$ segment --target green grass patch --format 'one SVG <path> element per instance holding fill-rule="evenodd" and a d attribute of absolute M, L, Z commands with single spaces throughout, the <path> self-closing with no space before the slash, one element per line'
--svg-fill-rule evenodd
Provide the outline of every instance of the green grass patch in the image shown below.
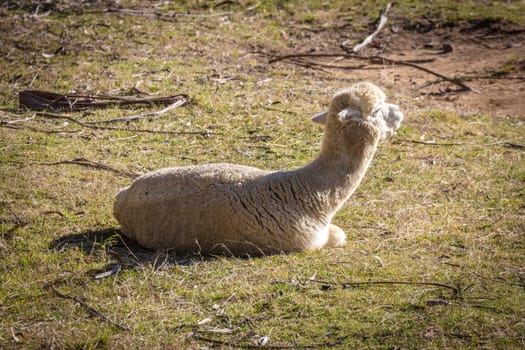
<path fill-rule="evenodd" d="M 267 345 L 328 348 L 433 349 L 522 348 L 524 340 L 525 184 L 523 121 L 516 118 L 435 110 L 409 113 L 397 135 L 382 145 L 360 188 L 333 220 L 348 233 L 348 248 L 251 259 L 207 258 L 149 251 L 121 239 L 111 212 L 116 192 L 131 181 L 123 172 L 144 173 L 157 168 L 212 162 L 231 162 L 271 169 L 292 169 L 306 164 L 317 154 L 322 130 L 308 119 L 326 108 L 331 94 L 350 80 L 283 65 L 273 67 L 253 52 L 259 47 L 278 50 L 303 41 L 301 35 L 312 29 L 326 30 L 350 22 L 354 30 L 368 26 L 387 2 L 370 3 L 312 1 L 170 2 L 156 9 L 205 15 L 230 11 L 235 14 L 209 17 L 181 17 L 169 22 L 150 17 L 74 10 L 59 1 L 47 16 L 35 17 L 32 2 L 1 11 L 0 28 L 10 34 L 0 40 L 0 239 L 0 347 L 16 349 L 39 348 L 82 349 L 147 349 L 253 346 L 265 336 L 270 337 Z M 17 110 L 17 91 L 28 88 L 70 92 L 125 94 L 135 88 L 154 95 L 189 94 L 193 101 L 163 116 L 115 126 L 130 130 L 95 130 Z M 427 17 L 445 26 L 480 20 L 522 23 L 523 1 L 490 3 L 435 1 L 430 3 L 406 2 L 393 6 L 393 19 L 416 23 Z M 68 114 L 83 122 L 108 119 L 160 108 L 156 105 L 150 109 L 116 108 Z M 116 171 L 71 164 L 51 164 L 82 157 L 108 166 Z M 119 262 L 121 270 L 106 279 L 93 277 Z M 513 59 L 498 69 L 513 73 L 521 61 Z M 129 2 L 132 6 L 156 10 L 147 2 Z M 4 122 L 28 118 L 15 124 L 22 129 L 7 128 Z M 177 132 L 182 134 L 145 133 L 138 129 Z M 393 282 L 351 286 L 350 282 Z"/>

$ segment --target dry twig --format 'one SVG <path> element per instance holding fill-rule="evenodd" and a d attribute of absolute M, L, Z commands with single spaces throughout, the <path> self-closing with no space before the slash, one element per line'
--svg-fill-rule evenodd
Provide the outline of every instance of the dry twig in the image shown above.
<path fill-rule="evenodd" d="M 399 143 L 412 143 L 425 145 L 432 146 L 466 146 L 483 147 L 501 145 L 506 146 L 512 148 L 521 149 L 525 149 L 525 145 L 511 142 L 510 140 L 499 141 L 495 142 L 481 144 L 477 143 L 457 142 L 442 143 L 431 141 L 423 141 L 408 139 L 400 139 L 393 141 Z"/>
<path fill-rule="evenodd" d="M 399 281 L 368 281 L 346 282 L 339 283 L 333 282 L 313 279 L 309 279 L 310 282 L 314 282 L 323 284 L 328 285 L 339 285 L 343 288 L 353 287 L 357 286 L 374 285 L 414 285 L 431 286 L 443 288 L 448 289 L 453 291 L 455 295 L 461 295 L 462 289 L 458 287 L 436 282 L 421 282 Z"/>
<path fill-rule="evenodd" d="M 341 345 L 344 340 L 348 338 L 348 336 L 342 336 L 331 342 L 320 343 L 318 344 L 303 345 L 299 344 L 295 345 L 263 345 L 265 346 L 249 344 L 236 343 L 229 341 L 222 340 L 205 337 L 195 333 L 193 333 L 193 337 L 198 340 L 207 342 L 215 345 L 226 346 L 237 348 L 250 349 L 259 349 L 263 348 L 266 349 L 307 349 L 322 348 L 326 348 L 334 346 Z"/>
<path fill-rule="evenodd" d="M 69 115 L 65 115 L 42 112 L 37 112 L 36 115 L 37 116 L 53 119 L 64 119 L 82 127 L 99 130 L 125 131 L 129 132 L 140 133 L 163 134 L 172 135 L 200 135 L 204 137 L 209 137 L 218 133 L 207 131 L 169 131 L 163 130 L 141 129 L 135 129 L 94 125 L 95 124 L 81 122 Z M 60 129 L 52 130 L 41 129 L 30 126 L 20 127 L 14 125 L 8 121 L 0 121 L 0 127 L 2 127 L 17 130 L 29 130 L 34 132 L 51 133 L 49 134 L 58 133 L 75 133 L 79 130 L 64 130 Z M 139 119 L 137 117 L 145 118 L 145 115 L 135 115 L 133 120 Z M 155 113 L 163 112 L 164 114 L 166 108 L 176 108 L 168 106 L 164 109 Z"/>
<path fill-rule="evenodd" d="M 51 130 L 41 129 L 29 126 L 21 127 L 10 125 L 6 123 L 0 122 L 0 127 L 2 127 L 15 130 L 28 130 L 34 132 L 46 133 L 50 134 L 71 133 L 76 133 L 79 131 L 75 130 L 58 130 L 60 129 L 55 130 Z"/>
<path fill-rule="evenodd" d="M 206 137 L 210 136 L 215 133 L 208 131 L 169 131 L 145 129 L 134 129 L 115 127 L 100 126 L 99 124 L 118 122 L 128 122 L 140 119 L 160 116 L 187 103 L 189 99 L 187 95 L 182 94 L 164 97 L 141 99 L 105 96 L 101 95 L 86 96 L 82 96 L 83 102 L 76 100 L 71 101 L 70 98 L 80 98 L 81 95 L 62 95 L 40 91 L 35 92 L 33 91 L 20 92 L 21 99 L 25 101 L 25 106 L 32 106 L 36 109 L 44 109 L 43 106 L 48 106 L 58 102 L 51 99 L 54 97 L 62 102 L 55 109 L 63 109 L 65 103 L 79 109 L 87 108 L 87 106 L 93 106 L 102 107 L 110 104 L 153 103 L 163 103 L 170 102 L 171 104 L 161 110 L 152 112 L 146 112 L 129 116 L 99 121 L 86 122 L 82 122 L 69 115 L 44 112 L 36 112 L 32 117 L 23 119 L 11 120 L 0 120 L 0 127 L 18 130 L 29 130 L 34 132 L 53 133 L 74 133 L 78 130 L 49 130 L 37 128 L 30 126 L 21 127 L 16 125 L 31 121 L 37 116 L 52 119 L 63 119 L 85 128 L 102 130 L 126 131 L 130 132 L 175 135 L 200 135 Z M 91 100 L 102 99 L 110 99 L 110 101 L 97 103 Z"/>
<path fill-rule="evenodd" d="M 106 120 L 89 122 L 85 122 L 82 124 L 86 125 L 101 124 L 105 123 L 122 122 L 120 121 L 128 122 L 140 119 L 160 116 L 174 109 L 187 103 L 187 98 L 183 98 L 171 104 L 163 109 L 158 111 L 141 113 L 140 114 L 123 117 L 110 119 Z"/>
<path fill-rule="evenodd" d="M 235 13 L 230 11 L 226 12 L 207 14 L 196 14 L 174 13 L 167 13 L 164 11 L 157 11 L 141 10 L 118 8 L 113 7 L 109 7 L 101 10 L 91 10 L 85 12 L 94 13 L 115 13 L 127 15 L 137 16 L 152 17 L 159 20 L 167 21 L 171 22 L 175 21 L 179 18 L 204 18 L 219 17 L 232 15 Z"/>
<path fill-rule="evenodd" d="M 134 178 L 140 175 L 136 173 L 119 170 L 111 167 L 104 164 L 92 161 L 85 158 L 77 158 L 70 160 L 66 160 L 55 162 L 20 162 L 10 161 L 10 163 L 28 166 L 31 165 L 36 165 L 51 166 L 65 164 L 71 164 L 109 171 L 129 177 Z"/>
<path fill-rule="evenodd" d="M 364 41 L 357 45 L 352 48 L 352 51 L 355 53 L 362 49 L 364 47 L 370 44 L 378 33 L 384 28 L 388 20 L 387 14 L 392 4 L 388 3 L 386 8 L 382 13 L 380 19 L 379 24 L 376 30 L 364 40 Z M 343 43 L 343 46 L 345 46 L 345 43 Z"/>
<path fill-rule="evenodd" d="M 189 100 L 188 96 L 184 94 L 178 94 L 165 97 L 147 97 L 143 98 L 118 96 L 98 95 L 68 94 L 59 94 L 52 92 L 40 90 L 24 90 L 19 92 L 19 101 L 20 107 L 24 107 L 33 110 L 55 110 L 53 111 L 66 110 L 72 111 L 79 110 L 84 110 L 88 108 L 105 108 L 111 106 L 120 106 L 141 104 L 145 105 L 162 104 L 168 104 L 172 105 L 181 101 L 185 103 Z"/>
<path fill-rule="evenodd" d="M 270 64 L 280 61 L 287 60 L 291 60 L 295 58 L 314 57 L 322 58 L 323 57 L 340 57 L 346 59 L 367 60 L 370 64 L 381 65 L 389 64 L 392 65 L 401 65 L 410 67 L 438 77 L 444 80 L 452 83 L 462 88 L 463 91 L 475 91 L 471 88 L 456 78 L 451 78 L 425 67 L 410 61 L 402 60 L 397 60 L 378 55 L 374 56 L 362 56 L 354 54 L 323 54 L 319 53 L 315 54 L 309 53 L 300 53 L 296 54 L 292 54 L 275 57 L 269 60 Z M 314 62 L 311 62 L 312 64 L 327 68 L 348 69 L 342 66 L 327 65 Z"/>
<path fill-rule="evenodd" d="M 53 292 L 58 296 L 64 299 L 72 300 L 78 304 L 82 307 L 92 315 L 97 317 L 110 324 L 121 330 L 130 331 L 130 328 L 125 325 L 113 321 L 99 311 L 90 306 L 86 303 L 79 299 L 69 295 L 63 293 L 59 291 L 52 285 L 50 287 Z"/>

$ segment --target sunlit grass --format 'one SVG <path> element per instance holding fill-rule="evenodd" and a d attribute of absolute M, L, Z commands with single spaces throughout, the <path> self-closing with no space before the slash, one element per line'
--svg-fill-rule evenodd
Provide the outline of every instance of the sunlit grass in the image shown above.
<path fill-rule="evenodd" d="M 362 23 L 370 23 L 383 4 L 354 9 L 355 5 L 344 1 L 331 7 L 320 1 L 301 2 L 291 14 L 292 1 L 246 2 L 249 13 L 215 18 L 184 18 L 171 22 L 117 14 L 70 13 L 34 18 L 21 9 L 0 17 L 3 26 L 12 30 L 0 62 L 1 121 L 32 117 L 33 112 L 17 110 L 17 92 L 23 88 L 120 94 L 135 88 L 154 95 L 189 94 L 193 101 L 163 116 L 117 126 L 131 130 L 95 130 L 40 116 L 16 126 L 75 132 L 49 133 L 0 127 L 0 348 L 96 349 L 233 347 L 238 344 L 255 345 L 266 335 L 269 344 L 344 348 L 522 348 L 524 340 L 524 239 L 525 173 L 523 155 L 525 127 L 519 118 L 460 114 L 443 110 L 410 111 L 397 135 L 382 145 L 360 188 L 333 220 L 349 234 L 347 248 L 247 259 L 221 257 L 177 256 L 170 252 L 149 252 L 120 239 L 111 212 L 115 193 L 132 179 L 117 171 L 143 173 L 157 168 L 212 162 L 231 162 L 271 169 L 291 169 L 307 164 L 317 153 L 322 130 L 308 119 L 325 108 L 333 91 L 347 83 L 336 75 L 328 76 L 294 67 L 272 66 L 253 52 L 257 45 L 279 49 L 289 44 L 289 20 L 300 26 L 320 27 L 324 21 L 358 16 Z M 109 109 L 69 114 L 82 122 L 139 113 L 141 109 Z M 115 172 L 69 164 L 45 165 L 78 158 L 85 158 L 115 168 Z M 165 6 L 168 10 L 210 13 L 221 9 L 188 3 Z M 407 284 L 345 286 L 345 282 L 436 282 L 447 286 Z M 98 279 L 92 277 L 118 262 L 123 268 L 110 278 Z M 172 135 L 136 132 L 132 129 L 209 133 Z M 444 16 L 453 5 L 414 5 L 419 11 L 428 6 Z M 514 1 L 492 13 L 503 17 L 521 5 Z M 78 299 L 108 319 L 95 315 L 72 298 Z M 49 58 L 42 56 L 62 46 L 64 50 Z M 458 16 L 472 10 L 470 1 Z M 232 11 L 239 12 L 242 5 L 231 4 Z M 396 8 L 399 17 L 409 10 Z"/>

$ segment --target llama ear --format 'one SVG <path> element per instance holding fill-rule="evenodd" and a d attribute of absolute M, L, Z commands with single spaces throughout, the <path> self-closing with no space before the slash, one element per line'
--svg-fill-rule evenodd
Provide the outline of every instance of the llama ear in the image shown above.
<path fill-rule="evenodd" d="M 323 112 L 314 116 L 311 120 L 315 123 L 317 123 L 323 125 L 325 124 L 327 119 L 328 113 L 329 112 Z"/>
<path fill-rule="evenodd" d="M 397 105 L 386 103 L 382 103 L 373 110 L 372 116 L 372 120 L 376 126 L 378 126 L 382 131 L 382 139 L 392 136 L 395 132 L 395 130 L 399 128 L 404 116 Z"/>
<path fill-rule="evenodd" d="M 387 104 L 388 108 L 388 115 L 384 117 L 386 121 L 388 125 L 388 126 L 395 130 L 399 128 L 402 121 L 404 117 L 404 114 L 400 111 L 399 106 L 398 106 L 394 104 Z"/>
<path fill-rule="evenodd" d="M 346 123 L 351 120 L 363 120 L 363 116 L 361 111 L 359 108 L 355 107 L 347 107 L 341 111 L 337 114 L 338 120 L 343 123 Z"/>

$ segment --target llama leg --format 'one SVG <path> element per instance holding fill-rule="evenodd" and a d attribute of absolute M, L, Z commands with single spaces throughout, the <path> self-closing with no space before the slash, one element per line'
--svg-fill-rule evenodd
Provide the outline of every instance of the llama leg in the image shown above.
<path fill-rule="evenodd" d="M 346 235 L 342 229 L 337 226 L 333 224 L 330 224 L 329 229 L 329 236 L 327 244 L 326 242 L 326 247 L 334 247 L 332 248 L 340 247 L 344 247 L 346 244 Z"/>

